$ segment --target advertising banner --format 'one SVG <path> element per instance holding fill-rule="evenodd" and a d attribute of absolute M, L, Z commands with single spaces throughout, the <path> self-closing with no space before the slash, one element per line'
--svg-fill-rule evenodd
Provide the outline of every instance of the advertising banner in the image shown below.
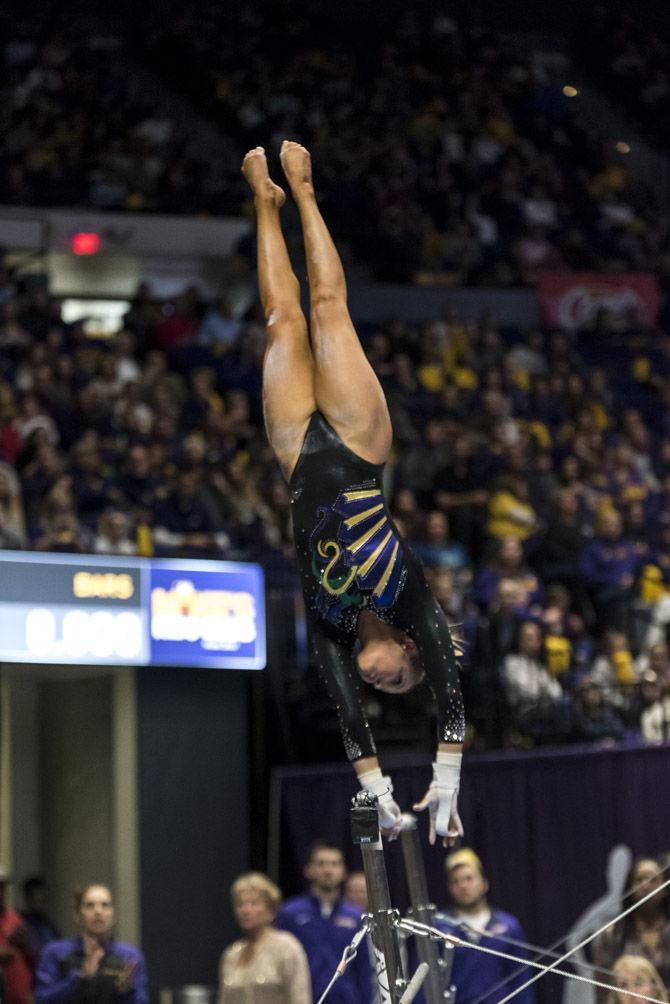
<path fill-rule="evenodd" d="M 652 326 L 657 323 L 660 306 L 660 293 L 657 280 L 654 275 L 642 273 L 623 274 L 590 272 L 560 273 L 542 273 L 538 279 L 537 288 L 541 324 L 548 326 L 577 329 L 591 326 L 600 310 L 604 309 L 617 318 L 621 318 L 630 313 L 644 326 Z"/>

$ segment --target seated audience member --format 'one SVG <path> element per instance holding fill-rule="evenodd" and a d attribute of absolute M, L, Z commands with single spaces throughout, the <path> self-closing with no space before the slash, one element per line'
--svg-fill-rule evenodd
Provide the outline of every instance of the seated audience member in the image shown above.
<path fill-rule="evenodd" d="M 34 948 L 37 953 L 49 942 L 57 939 L 61 936 L 48 914 L 48 887 L 46 882 L 40 875 L 33 875 L 26 878 L 22 884 L 24 907 L 21 913 L 25 925 Z"/>
<path fill-rule="evenodd" d="M 489 885 L 480 858 L 470 848 L 462 848 L 447 856 L 445 863 L 447 886 L 452 906 L 435 914 L 434 925 L 440 930 L 484 947 L 505 952 L 509 950 L 507 939 L 525 942 L 525 936 L 518 919 L 488 904 Z M 451 981 L 456 988 L 456 997 L 460 1004 L 494 1004 L 519 987 L 531 975 L 531 971 L 515 963 L 463 947 L 457 946 L 454 951 Z M 532 1004 L 534 996 L 532 987 L 515 995 L 520 1004 Z M 524 956 L 524 950 L 517 947 L 514 954 Z"/>
<path fill-rule="evenodd" d="M 148 448 L 140 443 L 134 443 L 129 449 L 125 463 L 117 480 L 116 484 L 124 499 L 133 507 L 145 511 L 151 511 L 156 503 L 159 487 L 159 481 L 152 472 L 150 456 Z"/>
<path fill-rule="evenodd" d="M 608 508 L 601 517 L 599 531 L 595 538 L 587 544 L 582 553 L 580 564 L 581 572 L 590 588 L 597 615 L 602 626 L 625 630 L 629 620 L 629 608 L 635 580 L 640 564 L 640 558 L 633 543 L 623 537 L 623 527 L 621 515 L 616 508 Z"/>
<path fill-rule="evenodd" d="M 236 920 L 243 936 L 224 951 L 220 962 L 218 1004 L 311 1004 L 312 999 L 307 958 L 299 941 L 290 932 L 275 930 L 273 923 L 281 903 L 281 892 L 263 873 L 251 872 L 237 877 L 231 888 L 231 898 Z"/>
<path fill-rule="evenodd" d="M 493 539 L 501 541 L 510 537 L 523 542 L 537 533 L 540 527 L 537 515 L 529 501 L 528 484 L 522 476 L 508 476 L 501 480 L 499 489 L 493 493 L 489 501 L 487 532 Z"/>
<path fill-rule="evenodd" d="M 0 461 L 0 549 L 24 549 L 27 544 L 25 521 L 21 493 L 20 483 L 16 473 L 9 464 Z"/>
<path fill-rule="evenodd" d="M 224 296 L 217 302 L 211 305 L 205 314 L 197 330 L 197 343 L 210 348 L 215 352 L 222 352 L 228 349 L 237 339 L 242 327 L 240 320 L 234 317 L 229 299 Z"/>
<path fill-rule="evenodd" d="M 98 521 L 98 532 L 94 541 L 94 549 L 96 553 L 118 555 L 136 555 L 138 550 L 137 543 L 133 536 L 131 523 L 126 513 L 119 509 L 109 509 L 101 515 Z"/>
<path fill-rule="evenodd" d="M 78 938 L 50 942 L 42 951 L 36 973 L 35 992 L 36 1004 L 75 1004 L 84 1000 L 98 1004 L 112 1004 L 116 1001 L 126 1004 L 148 1004 L 147 974 L 143 954 L 135 947 L 115 940 L 113 936 L 114 908 L 111 892 L 107 886 L 93 883 L 75 894 L 75 918 L 80 931 Z"/>
<path fill-rule="evenodd" d="M 486 520 L 486 507 L 489 497 L 489 493 L 474 451 L 471 434 L 467 433 L 457 437 L 454 443 L 454 453 L 450 463 L 435 475 L 432 487 L 437 506 L 448 514 L 454 535 L 466 548 L 469 553 L 476 553 L 476 545 L 482 533 Z"/>
<path fill-rule="evenodd" d="M 670 742 L 670 680 L 666 680 L 661 684 L 657 679 L 656 684 L 657 699 L 641 711 L 640 724 L 642 736 L 645 742 L 654 743 Z"/>
<path fill-rule="evenodd" d="M 664 683 L 670 681 L 670 655 L 667 643 L 662 641 L 648 646 L 643 653 L 639 655 L 634 664 L 636 675 L 641 678 L 645 672 L 650 672 L 655 673 L 658 679 Z"/>
<path fill-rule="evenodd" d="M 511 717 L 511 725 L 523 735 L 537 741 L 555 740 L 565 733 L 563 692 L 560 683 L 549 673 L 544 660 L 544 639 L 542 629 L 535 621 L 525 620 L 519 626 L 516 643 L 510 653 L 505 658 L 502 665 L 502 682 Z"/>
<path fill-rule="evenodd" d="M 465 623 L 465 633 L 470 645 L 467 667 L 462 674 L 462 685 L 465 702 L 468 708 L 468 720 L 479 736 L 496 746 L 502 741 L 500 709 L 504 704 L 501 670 L 503 659 L 511 651 L 516 639 L 520 623 L 526 613 L 524 588 L 513 578 L 502 578 L 499 582 L 496 594 L 483 612 Z"/>
<path fill-rule="evenodd" d="M 0 866 L 0 992 L 2 996 L 3 1004 L 32 1004 L 32 994 L 31 989 L 33 972 L 36 960 L 36 953 L 24 921 L 21 915 L 6 905 L 6 892 L 10 879 L 9 875 L 5 868 Z"/>
<path fill-rule="evenodd" d="M 439 510 L 432 510 L 427 514 L 422 531 L 413 543 L 413 549 L 427 568 L 443 569 L 443 568 L 460 571 L 466 568 L 468 564 L 468 557 L 462 544 L 453 540 L 450 536 L 448 519 L 444 513 Z"/>
<path fill-rule="evenodd" d="M 624 955 L 617 959 L 612 969 L 612 982 L 619 988 L 618 992 L 611 991 L 607 998 L 607 1004 L 638 1004 L 640 997 L 633 995 L 644 995 L 666 1003 L 669 1001 L 668 993 L 656 968 L 648 959 L 637 955 Z"/>
<path fill-rule="evenodd" d="M 50 497 L 43 510 L 42 519 L 43 532 L 37 537 L 34 546 L 35 551 L 71 552 L 76 553 L 91 553 L 93 543 L 91 535 L 81 523 L 74 508 L 66 505 L 53 505 Z"/>
<path fill-rule="evenodd" d="M 593 941 L 592 958 L 594 964 L 610 970 L 621 955 L 643 956 L 658 969 L 663 985 L 670 985 L 670 913 L 667 890 L 662 890 L 637 909 L 605 930 Z M 622 905 L 629 906 L 638 903 L 648 894 L 661 887 L 666 876 L 654 858 L 638 858 L 632 864 L 623 890 Z M 599 1000 L 605 1000 L 604 992 L 599 992 Z"/>
<path fill-rule="evenodd" d="M 185 556 L 197 557 L 218 554 L 227 546 L 228 541 L 226 535 L 220 532 L 213 510 L 207 505 L 199 491 L 198 477 L 196 471 L 186 468 L 179 471 L 174 487 L 167 497 L 156 504 L 154 515 L 154 542 L 157 549 L 162 549 Z"/>
<path fill-rule="evenodd" d="M 543 591 L 542 586 L 536 574 L 526 564 L 521 543 L 515 537 L 508 537 L 500 541 L 493 558 L 476 576 L 473 585 L 473 599 L 481 606 L 487 606 L 496 594 L 499 582 L 503 578 L 514 580 L 523 589 L 523 601 L 521 605 L 526 612 L 534 605 L 542 601 Z"/>
<path fill-rule="evenodd" d="M 631 685 L 637 679 L 634 670 L 633 659 L 628 640 L 624 632 L 613 630 L 607 630 L 603 636 L 601 653 L 595 658 L 591 670 L 590 677 L 600 685 L 606 697 L 615 704 L 622 704 L 619 687 Z"/>
<path fill-rule="evenodd" d="M 447 616 L 449 623 L 460 623 L 463 618 L 465 595 L 465 590 L 461 583 L 456 581 L 456 575 L 452 570 L 445 568 L 440 569 L 427 570 L 426 576 L 435 597 Z"/>
<path fill-rule="evenodd" d="M 589 539 L 584 527 L 577 494 L 573 488 L 565 486 L 560 488 L 556 494 L 555 502 L 538 554 L 541 572 L 546 582 L 561 581 L 572 589 L 579 579 L 580 557 Z"/>
<path fill-rule="evenodd" d="M 612 741 L 621 740 L 624 736 L 624 724 L 609 700 L 603 688 L 598 681 L 588 674 L 580 680 L 573 696 L 572 717 L 572 735 L 575 741 L 587 742 Z"/>
<path fill-rule="evenodd" d="M 296 936 L 305 950 L 309 965 L 314 1000 L 318 1000 L 323 993 L 342 957 L 342 953 L 361 923 L 362 914 L 360 909 L 342 898 L 342 887 L 347 873 L 342 853 L 338 848 L 319 841 L 312 846 L 304 872 L 309 885 L 310 894 L 285 901 L 277 916 L 277 927 Z M 370 1004 L 373 998 L 373 975 L 369 960 L 365 953 L 359 952 L 355 959 L 336 982 L 328 995 L 333 1004 Z"/>

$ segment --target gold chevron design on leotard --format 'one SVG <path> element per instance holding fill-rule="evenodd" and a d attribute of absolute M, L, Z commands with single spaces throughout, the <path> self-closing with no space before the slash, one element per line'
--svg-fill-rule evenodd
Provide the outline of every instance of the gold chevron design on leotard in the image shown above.
<path fill-rule="evenodd" d="M 326 591 L 331 595 L 338 596 L 346 591 L 353 581 L 358 570 L 358 566 L 352 566 L 346 578 L 343 583 L 336 587 L 331 585 L 328 580 L 328 575 L 340 559 L 342 552 L 340 545 L 334 541 L 319 541 L 317 545 L 317 551 L 321 557 L 327 557 L 329 552 L 333 554 L 333 556 L 323 571 L 321 580 L 321 584 Z"/>
<path fill-rule="evenodd" d="M 386 568 L 379 582 L 373 591 L 373 595 L 381 596 L 389 580 L 396 562 L 400 542 L 396 541 L 393 551 Z"/>
<path fill-rule="evenodd" d="M 381 503 L 345 520 L 344 519 L 344 524 L 347 529 L 351 529 L 371 516 L 383 509 L 383 503 Z"/>
<path fill-rule="evenodd" d="M 358 568 L 358 573 L 361 578 L 365 578 L 377 560 L 379 556 L 392 536 L 392 530 L 389 530 L 388 532 L 381 542 L 363 564 Z"/>
<path fill-rule="evenodd" d="M 344 492 L 343 495 L 344 499 L 348 502 L 365 499 L 379 497 L 382 492 L 378 489 L 367 489 L 363 490 L 357 490 Z"/>
<path fill-rule="evenodd" d="M 375 534 L 379 529 L 387 523 L 387 518 L 385 515 L 359 538 L 347 547 L 348 552 L 352 555 L 356 554 Z"/>

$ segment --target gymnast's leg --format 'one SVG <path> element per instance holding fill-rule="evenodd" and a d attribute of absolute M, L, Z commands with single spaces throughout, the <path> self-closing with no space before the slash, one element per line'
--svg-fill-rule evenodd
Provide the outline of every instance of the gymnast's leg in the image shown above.
<path fill-rule="evenodd" d="M 383 463 L 387 458 L 392 438 L 391 423 L 385 398 L 378 380 L 364 353 L 348 312 L 345 277 L 339 256 L 316 202 L 311 172 L 311 160 L 308 151 L 297 143 L 285 141 L 281 149 L 281 163 L 300 213 L 306 253 L 310 291 L 310 334 L 315 367 L 315 396 L 318 408 L 347 445 L 360 456 L 373 463 Z"/>
<path fill-rule="evenodd" d="M 280 224 L 279 211 L 285 200 L 284 192 L 270 180 L 264 149 L 259 146 L 245 154 L 242 170 L 253 192 L 257 217 L 258 275 L 261 301 L 266 321 L 268 338 L 263 367 L 263 410 L 268 437 L 285 477 L 289 480 L 298 458 L 310 417 L 316 409 L 314 381 L 314 365 L 304 316 L 301 309 L 299 283 L 293 272 Z"/>

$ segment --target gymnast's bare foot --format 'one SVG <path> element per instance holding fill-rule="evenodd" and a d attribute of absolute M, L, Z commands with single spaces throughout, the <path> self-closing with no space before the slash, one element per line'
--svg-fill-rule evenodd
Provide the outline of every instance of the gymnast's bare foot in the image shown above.
<path fill-rule="evenodd" d="M 256 147 L 245 154 L 242 166 L 242 171 L 256 198 L 272 202 L 278 209 L 285 203 L 285 192 L 270 179 L 264 147 Z"/>
<path fill-rule="evenodd" d="M 311 157 L 308 151 L 301 145 L 292 141 L 284 140 L 281 147 L 280 156 L 280 161 L 294 197 L 306 191 L 313 192 L 311 162 Z"/>

